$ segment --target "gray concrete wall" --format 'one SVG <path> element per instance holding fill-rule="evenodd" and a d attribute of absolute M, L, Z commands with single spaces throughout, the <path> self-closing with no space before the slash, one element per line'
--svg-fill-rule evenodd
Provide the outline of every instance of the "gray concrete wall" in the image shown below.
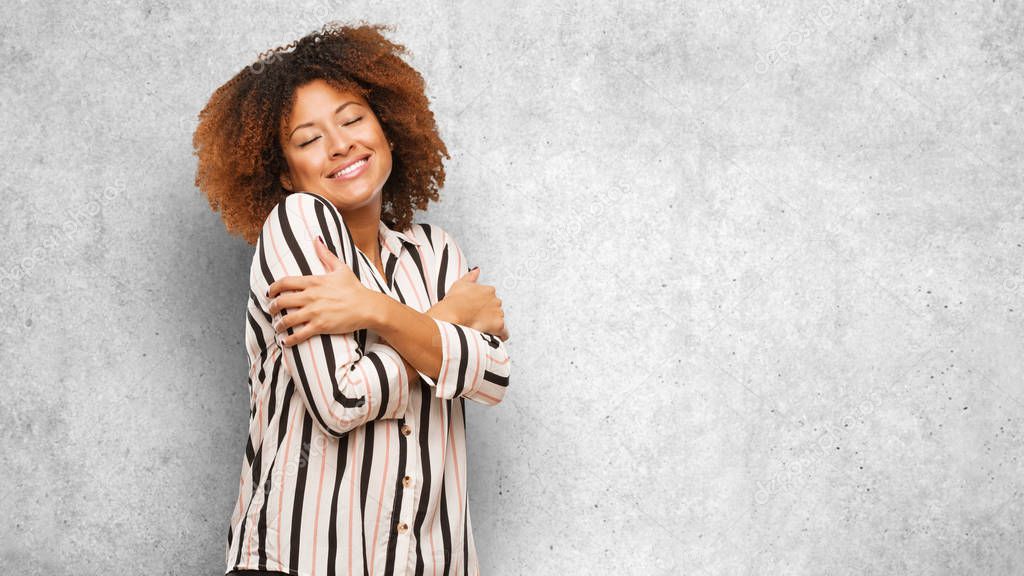
<path fill-rule="evenodd" d="M 196 115 L 214 88 L 269 47 L 285 44 L 332 18 L 393 23 L 426 79 L 452 158 L 444 200 L 419 217 L 449 229 L 505 303 L 515 367 L 509 394 L 500 406 L 469 408 L 471 503 L 483 574 L 1022 574 L 1024 275 L 1022 8 L 1020 2 L 745 2 L 552 4 L 325 2 L 236 5 L 5 3 L 0 20 L 3 167 L 2 339 L 0 569 L 3 574 L 218 574 L 243 453 L 247 406 L 242 320 L 251 247 L 227 234 L 193 184 L 192 131 Z"/>

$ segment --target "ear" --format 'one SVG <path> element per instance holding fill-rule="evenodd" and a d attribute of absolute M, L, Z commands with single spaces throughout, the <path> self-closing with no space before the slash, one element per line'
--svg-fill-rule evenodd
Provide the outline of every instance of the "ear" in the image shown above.
<path fill-rule="evenodd" d="M 289 173 L 287 171 L 283 171 L 280 175 L 279 179 L 281 184 L 287 191 L 292 192 L 292 185 Z"/>

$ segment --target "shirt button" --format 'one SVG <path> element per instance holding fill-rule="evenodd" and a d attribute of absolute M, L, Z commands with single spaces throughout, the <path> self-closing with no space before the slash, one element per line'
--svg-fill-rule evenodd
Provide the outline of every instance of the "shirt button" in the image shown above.
<path fill-rule="evenodd" d="M 408 437 L 411 433 L 411 427 L 407 424 L 403 424 L 400 429 L 402 434 Z"/>
<path fill-rule="evenodd" d="M 408 529 L 408 525 L 404 522 L 402 522 L 398 524 L 397 529 L 399 533 L 403 533 L 404 534 Z"/>
<path fill-rule="evenodd" d="M 412 479 L 411 476 L 407 475 L 403 477 L 403 485 L 406 487 L 410 487 L 412 483 Z"/>

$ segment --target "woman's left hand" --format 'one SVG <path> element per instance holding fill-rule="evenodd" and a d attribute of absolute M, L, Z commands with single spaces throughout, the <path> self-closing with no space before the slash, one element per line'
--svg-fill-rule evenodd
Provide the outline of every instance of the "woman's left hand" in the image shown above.
<path fill-rule="evenodd" d="M 364 328 L 368 323 L 367 312 L 371 307 L 369 300 L 374 293 L 363 285 L 348 265 L 339 259 L 318 239 L 314 239 L 315 250 L 328 273 L 321 275 L 290 276 L 279 279 L 268 287 L 268 295 L 271 299 L 268 312 L 273 317 L 283 309 L 288 310 L 274 326 L 276 332 L 281 333 L 292 327 L 300 326 L 290 335 L 282 339 L 282 344 L 292 346 L 318 334 L 345 334 Z"/>

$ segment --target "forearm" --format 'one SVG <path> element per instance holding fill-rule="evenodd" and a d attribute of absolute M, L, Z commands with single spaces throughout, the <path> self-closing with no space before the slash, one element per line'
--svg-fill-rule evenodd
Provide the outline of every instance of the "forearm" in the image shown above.
<path fill-rule="evenodd" d="M 438 378 L 443 358 L 440 334 L 437 325 L 432 317 L 416 310 L 382 293 L 373 293 L 367 327 L 381 336 L 397 351 L 404 360 L 412 375 L 419 371 L 433 378 Z"/>

